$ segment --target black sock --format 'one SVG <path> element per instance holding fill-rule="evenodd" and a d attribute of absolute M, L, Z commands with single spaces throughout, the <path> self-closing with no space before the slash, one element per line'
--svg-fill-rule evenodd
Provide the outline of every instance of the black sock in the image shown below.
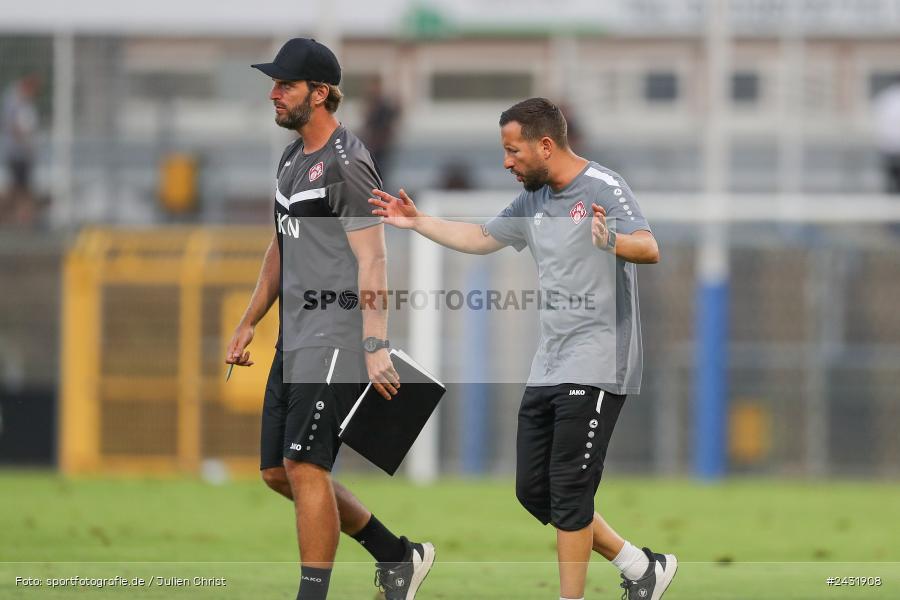
<path fill-rule="evenodd" d="M 393 563 L 400 562 L 404 559 L 406 552 L 406 545 L 385 527 L 373 514 L 367 524 L 358 532 L 351 536 L 356 540 L 380 563 Z"/>
<path fill-rule="evenodd" d="M 315 568 L 301 565 L 301 582 L 297 597 L 297 600 L 326 600 L 332 570 Z"/>

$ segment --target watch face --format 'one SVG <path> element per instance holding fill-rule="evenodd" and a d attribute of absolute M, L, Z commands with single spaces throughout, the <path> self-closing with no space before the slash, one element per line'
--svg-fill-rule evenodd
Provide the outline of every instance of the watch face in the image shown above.
<path fill-rule="evenodd" d="M 363 347 L 365 351 L 370 352 L 374 352 L 382 348 L 388 348 L 390 343 L 386 340 L 381 340 L 377 338 L 373 337 L 369 337 L 364 339 L 363 343 Z"/>

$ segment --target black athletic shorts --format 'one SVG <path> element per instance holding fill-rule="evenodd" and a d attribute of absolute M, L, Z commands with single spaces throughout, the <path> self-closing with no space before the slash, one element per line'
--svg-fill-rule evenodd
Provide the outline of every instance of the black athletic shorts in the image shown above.
<path fill-rule="evenodd" d="M 335 347 L 312 347 L 286 352 L 277 349 L 266 386 L 262 416 L 260 469 L 283 466 L 283 459 L 315 464 L 331 471 L 341 443 L 338 435 L 341 424 L 368 381 L 363 354 Z"/>
<path fill-rule="evenodd" d="M 608 444 L 626 396 L 612 394 L 591 386 L 572 384 L 554 386 L 526 387 L 518 417 L 516 487 L 517 497 L 522 505 L 543 524 L 552 523 L 558 530 L 573 531 L 582 529 L 592 522 L 594 510 L 594 496 L 601 480 Z"/>

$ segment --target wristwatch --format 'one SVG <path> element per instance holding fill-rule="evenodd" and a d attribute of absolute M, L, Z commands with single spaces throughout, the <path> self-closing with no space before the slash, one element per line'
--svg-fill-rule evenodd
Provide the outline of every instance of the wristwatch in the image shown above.
<path fill-rule="evenodd" d="M 611 251 L 615 252 L 616 238 L 616 231 L 607 229 L 608 239 L 607 244 L 605 250 Z"/>
<path fill-rule="evenodd" d="M 363 339 L 363 349 L 369 353 L 373 353 L 383 348 L 390 348 L 389 340 L 382 340 L 375 337 L 370 337 Z"/>

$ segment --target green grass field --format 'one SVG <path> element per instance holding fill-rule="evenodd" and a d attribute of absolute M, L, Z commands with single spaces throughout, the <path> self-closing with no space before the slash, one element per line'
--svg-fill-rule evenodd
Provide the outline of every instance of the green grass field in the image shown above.
<path fill-rule="evenodd" d="M 52 474 L 8 472 L 0 473 L 0 598 L 222 598 L 226 599 L 293 598 L 298 580 L 291 505 L 254 480 L 215 486 L 192 480 L 66 480 Z M 679 480 L 612 478 L 601 486 L 596 506 L 627 539 L 680 556 L 679 574 L 665 599 L 759 599 L 900 598 L 900 485 L 847 482 L 794 483 L 748 479 L 707 486 Z M 539 526 L 516 504 L 511 480 L 445 480 L 434 486 L 418 488 L 398 479 L 349 477 L 344 480 L 379 517 L 399 534 L 435 542 L 439 558 L 418 599 L 558 599 L 553 530 Z M 329 598 L 369 600 L 374 597 L 372 561 L 352 540 L 343 537 Z M 598 556 L 592 563 L 586 599 L 619 598 L 618 573 Z M 152 582 L 142 587 L 48 587 L 47 578 L 49 577 L 140 578 Z M 227 586 L 158 586 L 155 577 L 225 578 Z M 826 577 L 881 577 L 879 587 L 826 586 Z M 16 577 L 42 579 L 41 587 L 16 585 Z"/>

